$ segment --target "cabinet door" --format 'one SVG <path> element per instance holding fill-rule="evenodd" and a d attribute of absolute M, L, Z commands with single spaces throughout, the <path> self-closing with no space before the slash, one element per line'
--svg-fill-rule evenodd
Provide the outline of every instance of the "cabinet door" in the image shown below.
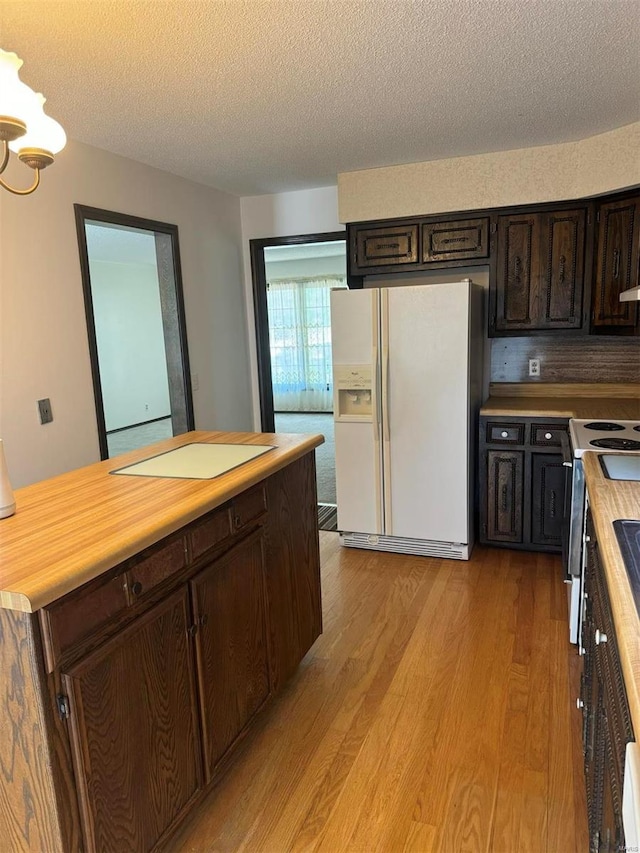
<path fill-rule="evenodd" d="M 548 454 L 532 453 L 532 491 L 531 514 L 531 542 L 539 545 L 562 546 L 562 527 L 563 523 L 565 482 L 566 474 L 561 454 Z"/>
<path fill-rule="evenodd" d="M 524 214 L 498 217 L 498 239 L 496 289 L 496 316 L 495 329 L 499 331 L 528 330 L 537 328 L 538 310 L 538 293 L 540 273 L 539 265 L 540 214 Z"/>
<path fill-rule="evenodd" d="M 620 850 L 624 850 L 624 837 L 621 820 L 621 803 L 616 791 L 616 783 L 613 756 L 611 750 L 611 744 L 607 735 L 604 742 L 604 749 L 602 773 L 603 786 L 599 825 L 597 829 L 598 835 L 598 850 L 602 853 L 616 853 Z"/>
<path fill-rule="evenodd" d="M 374 228 L 358 228 L 354 230 L 353 236 L 355 240 L 354 269 L 363 269 L 368 272 L 373 268 L 399 265 L 414 264 L 418 262 L 418 223 L 399 226 L 388 225 Z"/>
<path fill-rule="evenodd" d="M 209 780 L 216 765 L 269 694 L 268 664 L 265 615 L 262 531 L 258 530 L 198 574 L 192 582 L 194 609 L 198 630 L 196 636 L 197 662 L 206 773 Z"/>
<path fill-rule="evenodd" d="M 422 263 L 442 261 L 452 261 L 477 258 L 486 258 L 489 254 L 489 220 L 487 216 L 482 218 L 430 223 L 422 224 Z"/>
<path fill-rule="evenodd" d="M 201 773 L 192 643 L 188 633 L 190 623 L 187 591 L 185 587 L 147 613 L 63 675 L 62 680 L 70 699 L 72 750 L 86 845 L 88 851 L 150 850 L 188 807 L 201 785 Z"/>
<path fill-rule="evenodd" d="M 487 450 L 487 539 L 502 542 L 522 543 L 523 531 L 523 468 L 524 454 L 520 451 L 506 451 Z"/>
<path fill-rule="evenodd" d="M 540 237 L 540 264 L 541 276 L 538 307 L 535 329 L 558 329 L 579 328 L 582 323 L 582 301 L 584 278 L 584 258 L 586 209 L 550 212 L 541 218 Z"/>
<path fill-rule="evenodd" d="M 640 199 L 633 198 L 626 200 L 602 205 L 598 212 L 599 219 L 592 323 L 592 327 L 634 327 L 637 317 L 637 304 L 632 302 L 619 302 L 619 295 L 622 291 L 638 285 L 638 249 L 640 237 Z"/>

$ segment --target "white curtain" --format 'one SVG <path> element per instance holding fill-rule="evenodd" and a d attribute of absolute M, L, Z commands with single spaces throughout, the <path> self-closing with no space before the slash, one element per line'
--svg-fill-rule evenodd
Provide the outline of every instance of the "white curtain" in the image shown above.
<path fill-rule="evenodd" d="M 267 285 L 267 296 L 274 408 L 275 412 L 331 412 L 333 407 L 331 355 L 330 289 L 347 287 L 344 275 L 270 280 Z"/>

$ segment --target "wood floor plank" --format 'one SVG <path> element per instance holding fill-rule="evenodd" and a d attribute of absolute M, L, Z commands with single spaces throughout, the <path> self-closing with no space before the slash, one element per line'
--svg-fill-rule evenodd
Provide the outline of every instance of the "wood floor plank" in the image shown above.
<path fill-rule="evenodd" d="M 297 851 L 409 853 L 516 853 L 582 853 L 588 848 L 579 720 L 573 710 L 580 660 L 568 641 L 565 592 L 558 557 L 477 547 L 468 563 L 341 548 L 337 534 L 322 532 L 321 537 L 324 631 L 276 702 L 262 713 L 236 754 L 228 772 L 175 840 L 172 851 L 274 853 Z"/>

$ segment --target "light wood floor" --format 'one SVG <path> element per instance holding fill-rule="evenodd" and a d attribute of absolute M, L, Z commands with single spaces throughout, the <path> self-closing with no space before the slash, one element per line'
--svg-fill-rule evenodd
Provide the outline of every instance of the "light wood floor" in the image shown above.
<path fill-rule="evenodd" d="M 558 557 L 477 547 L 469 563 L 342 549 L 336 533 L 321 533 L 323 575 L 324 631 L 282 695 L 263 714 L 237 754 L 232 768 L 174 842 L 176 851 L 249 851 L 253 853 L 283 853 L 290 850 L 347 851 L 466 851 L 584 853 L 588 850 L 579 715 L 575 703 L 580 661 L 567 639 L 566 597 Z"/>

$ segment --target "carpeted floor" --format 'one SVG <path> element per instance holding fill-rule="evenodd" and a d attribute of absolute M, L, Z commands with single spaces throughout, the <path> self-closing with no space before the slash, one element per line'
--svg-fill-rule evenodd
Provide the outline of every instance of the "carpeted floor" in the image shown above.
<path fill-rule="evenodd" d="M 170 416 L 164 419 L 107 433 L 107 439 L 109 458 L 131 450 L 140 448 L 172 436 L 172 422 Z"/>
<path fill-rule="evenodd" d="M 335 469 L 335 447 L 333 413 L 275 413 L 275 420 L 276 431 L 284 433 L 302 433 L 323 434 L 326 442 L 316 449 L 316 461 L 318 492 L 318 504 L 336 504 Z"/>

